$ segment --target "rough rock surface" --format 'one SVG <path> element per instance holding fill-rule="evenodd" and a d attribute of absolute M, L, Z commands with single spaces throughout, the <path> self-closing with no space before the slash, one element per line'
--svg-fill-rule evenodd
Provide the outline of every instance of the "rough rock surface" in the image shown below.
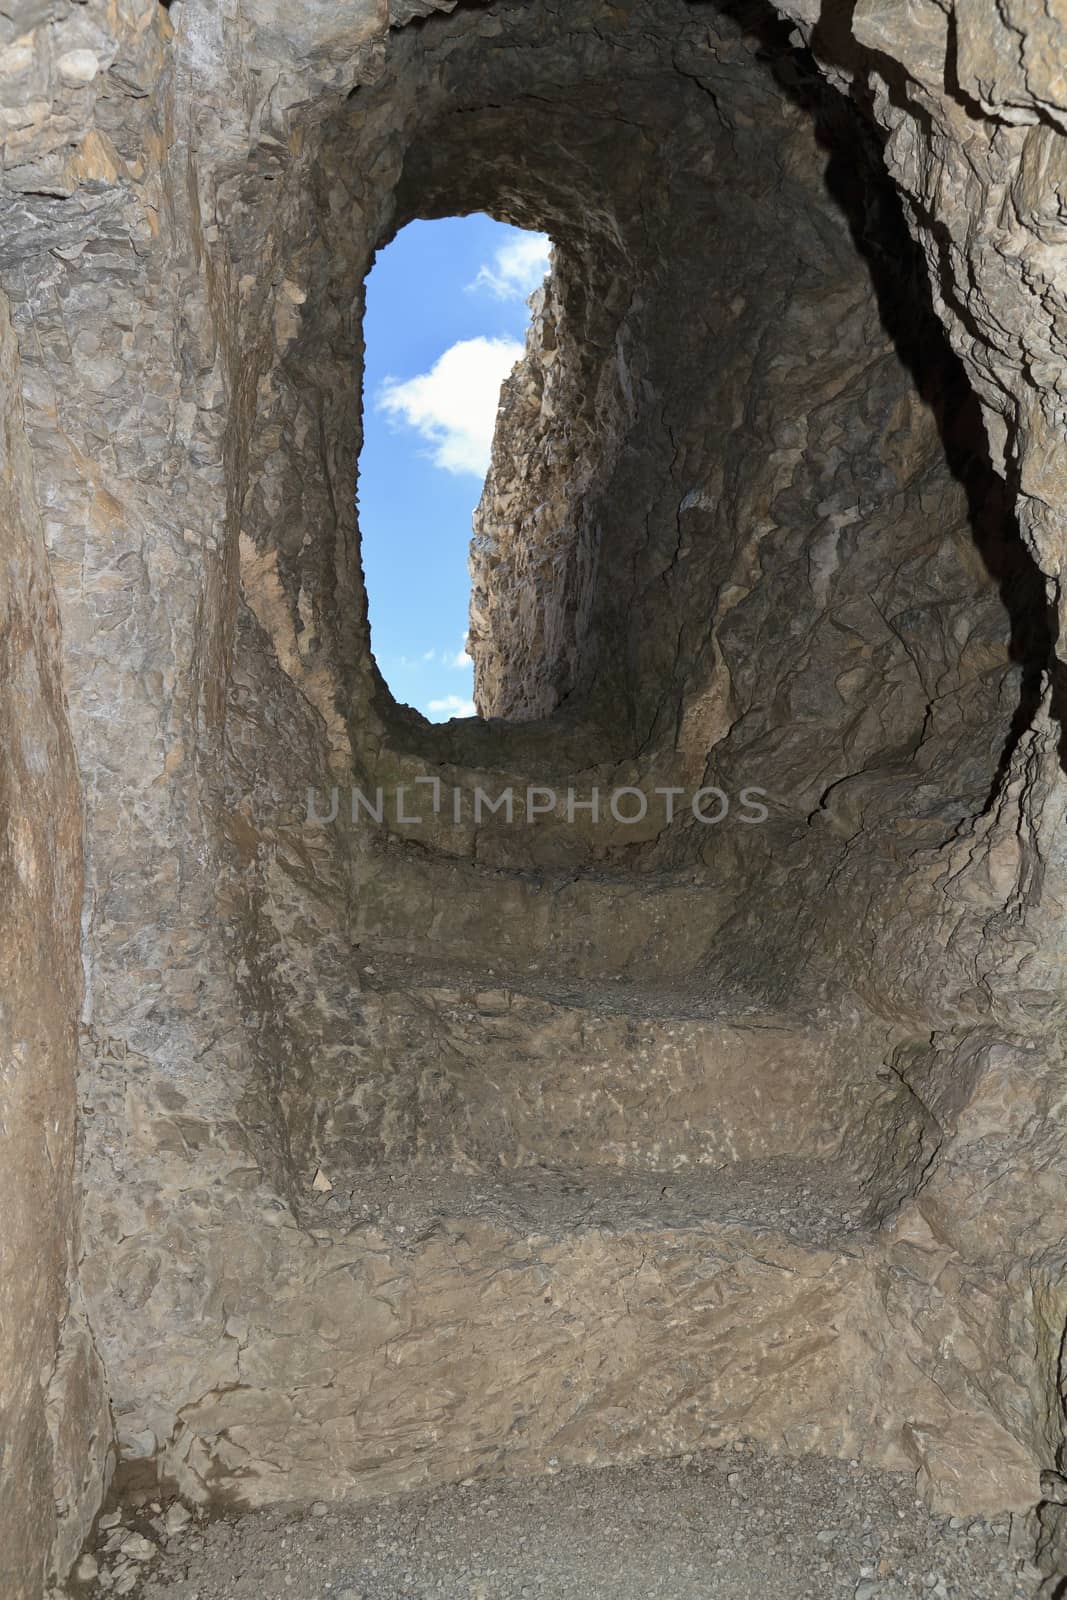
<path fill-rule="evenodd" d="M 476 515 L 470 555 L 471 595 L 468 649 L 475 662 L 475 699 L 481 716 L 527 721 L 549 715 L 575 686 L 588 634 L 595 579 L 597 531 L 583 498 L 614 447 L 611 413 L 618 407 L 608 379 L 588 385 L 583 303 L 588 291 L 575 267 L 558 258 L 555 270 L 531 299 L 531 319 L 524 356 L 502 389 L 493 460 Z"/>
<path fill-rule="evenodd" d="M 930 1504 L 963 1512 L 1040 1505 L 1036 1543 L 1051 1585 L 1067 1566 L 1065 1371 L 1064 807 L 1058 630 L 1064 545 L 1064 32 L 1056 7 L 861 3 L 852 8 L 678 0 L 332 3 L 18 4 L 0 11 L 0 263 L 5 632 L 2 948 L 16 977 L 5 997 L 3 1350 L 5 1582 L 21 1600 L 67 1570 L 105 1495 L 113 1448 L 121 1487 L 245 1505 L 543 1467 L 669 1451 L 740 1433 L 910 1471 Z M 475 544 L 474 642 L 485 720 L 434 729 L 391 701 L 370 654 L 356 518 L 362 282 L 375 252 L 407 219 L 479 209 L 552 233 L 556 264 L 504 413 Z M 767 821 L 566 816 L 567 788 L 764 789 Z M 391 792 L 422 777 L 467 794 L 414 826 L 346 822 L 349 786 Z M 75 943 L 79 903 L 86 984 L 80 1092 L 84 1155 L 76 1229 L 71 1048 L 80 1005 Z M 472 815 L 475 788 L 556 786 L 540 819 Z M 517 1383 L 536 1350 L 540 1420 L 519 1428 Z M 346 793 L 334 825 L 307 822 L 306 791 Z M 80 899 L 78 803 L 67 721 L 84 793 L 86 892 Z"/>
<path fill-rule="evenodd" d="M 84 1480 L 102 1470 L 106 1414 L 93 1347 L 68 1291 L 68 1273 L 77 1229 L 73 1197 L 77 1028 L 82 978 L 78 944 L 82 867 L 80 793 L 60 677 L 57 608 L 48 570 L 21 396 L 19 360 L 6 302 L 0 294 L 0 624 L 0 968 L 4 974 L 0 1021 L 0 1432 L 0 1590 L 12 1600 L 30 1600 L 40 1592 L 50 1547 L 55 1539 L 70 1563 L 89 1528 L 76 1518 Z"/>

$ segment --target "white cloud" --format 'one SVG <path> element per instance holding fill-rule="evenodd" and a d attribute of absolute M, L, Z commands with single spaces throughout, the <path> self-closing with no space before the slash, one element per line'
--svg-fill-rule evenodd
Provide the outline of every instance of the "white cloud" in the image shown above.
<path fill-rule="evenodd" d="M 386 379 L 377 403 L 379 408 L 392 417 L 416 429 L 431 446 L 435 465 L 454 473 L 469 473 L 483 479 L 488 469 L 501 385 L 523 353 L 523 346 L 515 340 L 479 337 L 456 343 L 445 352 L 428 372 L 405 381 Z"/>
<path fill-rule="evenodd" d="M 451 717 L 471 717 L 476 715 L 476 707 L 473 700 L 466 699 L 454 694 L 451 694 L 428 702 L 428 712 Z"/>
<path fill-rule="evenodd" d="M 541 283 L 548 272 L 551 241 L 546 234 L 515 230 L 514 235 L 495 252 L 491 262 L 483 265 L 469 289 L 487 288 L 498 299 L 526 299 Z"/>
<path fill-rule="evenodd" d="M 449 665 L 456 669 L 465 670 L 473 667 L 473 661 L 465 646 L 449 659 Z"/>

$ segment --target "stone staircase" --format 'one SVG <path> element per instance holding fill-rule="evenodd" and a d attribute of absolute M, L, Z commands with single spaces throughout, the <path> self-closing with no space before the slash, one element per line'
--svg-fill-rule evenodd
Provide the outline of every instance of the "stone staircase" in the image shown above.
<path fill-rule="evenodd" d="M 420 858 L 406 872 L 367 876 L 356 894 L 353 935 L 360 992 L 352 1048 L 317 1062 L 310 1093 L 288 1100 L 286 1138 L 295 1184 L 290 1218 L 279 1218 L 264 1257 L 240 1287 L 234 1380 L 183 1409 L 166 1470 L 188 1494 L 242 1504 L 380 1494 L 485 1473 L 664 1456 L 751 1436 L 780 1449 L 907 1463 L 883 1422 L 898 1356 L 885 1345 L 878 1277 L 885 1265 L 872 1222 L 887 1166 L 877 1143 L 909 1126 L 899 1087 L 879 1076 L 886 1040 L 854 1017 L 782 1016 L 752 1006 L 720 1011 L 690 967 L 716 920 L 715 895 L 703 885 L 602 877 L 551 882 L 535 874 L 481 874 Z"/>
<path fill-rule="evenodd" d="M 325 1203 L 302 1206 L 303 1234 L 277 1236 L 259 1304 L 247 1306 L 240 1331 L 239 1385 L 186 1410 L 172 1460 L 182 1481 L 210 1484 L 214 1497 L 243 1504 L 384 1493 L 496 1471 L 539 1472 L 560 1464 L 634 1460 L 754 1436 L 786 1449 L 861 1454 L 879 1400 L 880 1374 L 854 1359 L 871 1336 L 871 1269 L 849 1191 L 835 1191 L 810 1162 L 782 1160 L 732 1166 L 709 1174 L 552 1167 L 474 1174 L 430 1165 L 339 1174 Z"/>
<path fill-rule="evenodd" d="M 984 1458 L 984 1488 L 960 1488 L 960 1508 L 999 1510 L 1020 1494 L 1021 1446 L 990 1419 L 979 1395 L 947 1392 L 908 1297 L 918 1279 L 914 1238 L 890 1222 L 927 1158 L 922 1106 L 888 1067 L 893 1031 L 854 1008 L 773 1010 L 753 997 L 717 996 L 704 974 L 727 903 L 711 884 L 665 876 L 484 871 L 424 853 L 358 861 L 350 924 L 351 1028 L 280 1086 L 275 1169 L 222 1171 L 233 1198 L 210 1236 L 202 1297 L 191 1288 L 160 1333 L 159 1361 L 216 1325 L 209 1359 L 190 1353 L 173 1421 L 155 1422 L 161 1478 L 192 1500 L 237 1506 L 366 1497 L 490 1474 L 541 1474 L 563 1464 L 622 1463 L 752 1439 L 777 1451 L 860 1459 L 879 1467 L 916 1469 L 908 1428 L 919 1423 L 927 1464 L 960 1433 Z M 145 1395 L 180 1384 L 150 1373 Z M 229 1135 L 221 1125 L 198 1146 L 209 1150 Z"/>

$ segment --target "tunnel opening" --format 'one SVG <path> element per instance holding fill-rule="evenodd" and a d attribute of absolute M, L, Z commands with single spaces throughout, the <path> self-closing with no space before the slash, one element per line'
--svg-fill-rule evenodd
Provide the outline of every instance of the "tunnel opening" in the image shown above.
<path fill-rule="evenodd" d="M 883 540 L 886 567 L 900 557 L 902 503 L 921 494 L 919 457 L 946 448 L 946 415 L 958 440 L 975 403 L 935 322 L 919 261 L 869 127 L 823 83 L 811 61 L 755 11 L 727 24 L 732 54 L 710 75 L 700 47 L 713 7 L 669 6 L 642 16 L 647 57 L 613 38 L 584 44 L 573 63 L 561 67 L 539 15 L 510 19 L 505 45 L 476 6 L 398 33 L 382 84 L 358 92 L 324 138 L 325 159 L 374 169 L 379 103 L 404 104 L 420 75 L 437 85 L 407 116 L 406 144 L 383 193 L 351 195 L 361 213 L 372 199 L 387 239 L 408 221 L 485 210 L 514 226 L 551 232 L 562 255 L 536 321 L 551 346 L 526 353 L 526 395 L 513 399 L 476 521 L 469 638 L 484 725 L 426 730 L 405 717 L 376 673 L 365 623 L 348 633 L 339 664 L 360 707 L 369 698 L 394 750 L 472 765 L 563 767 L 657 752 L 692 769 L 712 750 L 729 762 L 728 727 L 781 716 L 782 698 L 742 637 L 778 569 L 836 569 L 838 546 L 859 561 L 859 527 L 871 554 Z M 1031 713 L 1048 642 L 1031 623 L 1034 564 L 1010 529 L 1011 513 L 974 427 L 968 444 L 950 445 L 980 517 L 1000 530 L 985 537 L 1019 618 L 1012 654 L 1026 665 L 1020 731 Z M 824 452 L 801 439 L 810 407 L 797 371 L 842 373 L 850 359 L 857 386 L 873 368 L 878 341 L 900 371 L 895 434 L 916 433 L 888 466 L 872 414 L 866 440 L 857 422 Z M 872 709 L 867 721 L 885 726 L 887 755 L 919 738 L 928 694 L 940 695 L 952 675 L 882 692 L 899 704 Z M 643 108 L 686 84 L 676 128 L 643 109 L 637 125 L 622 112 L 618 87 L 604 74 L 623 61 Z M 809 816 L 850 775 L 839 766 L 793 795 Z M 773 172 L 769 139 L 753 121 L 757 111 L 796 151 L 783 172 Z M 341 569 L 337 586 L 350 615 L 367 614 L 363 579 Z M 827 344 L 823 332 L 840 309 L 852 331 L 847 355 Z M 679 324 L 674 309 L 701 284 L 699 317 Z M 935 515 L 946 528 L 962 516 L 946 502 Z M 546 136 L 542 76 L 555 120 Z M 994 789 L 997 759 L 980 785 L 985 797 Z M 936 584 L 921 602 L 933 622 Z M 837 739 L 828 700 L 825 740 Z"/>
<path fill-rule="evenodd" d="M 460 772 L 611 775 L 662 793 L 755 788 L 770 797 L 768 825 L 711 834 L 689 806 L 637 828 L 555 806 L 535 829 L 503 819 L 438 808 L 406 837 L 400 825 L 359 862 L 353 942 L 439 976 L 448 1009 L 461 1003 L 457 953 L 538 985 L 563 961 L 577 986 L 663 981 L 675 998 L 694 984 L 730 1012 L 841 1009 L 825 1082 L 807 1058 L 795 1090 L 813 1101 L 763 1148 L 819 1161 L 823 1175 L 859 1185 L 868 1214 L 884 1220 L 924 1181 L 937 1141 L 914 1077 L 953 1073 L 957 1064 L 931 1035 L 979 1012 L 962 956 L 939 946 L 928 858 L 975 824 L 1032 717 L 1049 642 L 1036 570 L 1021 544 L 958 361 L 938 329 L 924 272 L 868 121 L 824 85 L 812 60 L 759 15 L 647 0 L 605 26 L 583 11 L 568 52 L 539 9 L 507 8 L 508 29 L 476 5 L 397 35 L 382 76 L 323 124 L 316 150 L 328 212 L 365 219 L 347 257 L 324 210 L 320 224 L 332 247 L 314 262 L 302 336 L 312 342 L 383 240 L 409 223 L 483 211 L 556 240 L 556 266 L 537 308 L 521 392 L 500 410 L 493 465 L 475 524 L 471 633 L 482 723 L 426 730 L 405 719 L 378 674 L 365 630 L 343 653 L 353 750 L 390 778 L 431 785 Z M 298 1173 L 374 1174 L 396 1163 L 431 1164 L 454 1145 L 477 1168 L 522 1166 L 570 1151 L 582 1165 L 647 1165 L 655 1130 L 612 1135 L 606 1164 L 564 1118 L 531 1135 L 525 1105 L 502 1115 L 492 1138 L 465 1020 L 450 1063 L 427 1078 L 406 1004 L 394 1018 L 391 998 L 381 1009 L 402 1045 L 378 1050 L 375 1081 L 306 1074 L 285 1113 L 286 1179 L 303 1216 Z M 713 1164 L 726 1147 L 678 1138 L 679 1165 Z M 354 526 L 331 578 L 351 584 Z M 825 885 L 816 896 L 793 892 L 807 875 Z M 947 974 L 931 1002 L 929 965 Z"/>
<path fill-rule="evenodd" d="M 582 12 L 570 55 L 539 9 L 508 8 L 508 30 L 477 5 L 397 35 L 382 76 L 320 127 L 317 225 L 331 248 L 313 256 L 295 364 L 314 371 L 316 341 L 344 351 L 330 314 L 363 280 L 375 246 L 409 224 L 482 211 L 556 240 L 557 264 L 539 303 L 520 390 L 502 409 L 474 541 L 471 631 L 481 723 L 427 729 L 397 706 L 373 660 L 355 524 L 319 583 L 363 624 L 333 657 L 344 680 L 352 751 L 398 785 L 499 768 L 541 783 L 582 772 L 590 789 L 604 772 L 654 792 L 755 789 L 770 798 L 768 825 L 712 834 L 686 805 L 664 827 L 661 807 L 637 827 L 558 804 L 533 828 L 455 805 L 386 832 L 385 850 L 410 841 L 413 864 L 400 897 L 375 857 L 354 918 L 359 942 L 449 967 L 457 934 L 487 963 L 503 947 L 528 974 L 542 974 L 544 919 L 522 884 L 489 916 L 483 881 L 459 888 L 448 876 L 475 858 L 480 871 L 601 874 L 594 904 L 634 875 L 674 890 L 687 873 L 704 896 L 674 942 L 637 896 L 620 964 L 707 985 L 724 1005 L 809 1006 L 857 984 L 869 1019 L 896 1020 L 895 986 L 917 996 L 916 1038 L 959 1010 L 917 998 L 928 977 L 889 931 L 893 915 L 934 940 L 935 900 L 892 908 L 886 878 L 910 871 L 981 817 L 1033 715 L 1050 644 L 1040 583 L 989 457 L 973 398 L 933 313 L 925 274 L 869 124 L 829 88 L 779 25 L 664 0 L 646 0 L 606 29 Z M 360 1137 L 363 1156 L 436 1139 L 388 1109 L 385 1097 Z M 874 1197 L 889 1210 L 918 1168 L 921 1138 Z M 322 1090 L 312 1083 L 295 1147 L 310 1164 Z M 577 972 L 604 963 L 589 929 L 571 949 Z M 796 896 L 790 885 L 806 872 L 826 877 L 825 897 Z M 334 216 L 362 218 L 362 231 L 341 250 Z M 875 1157 L 874 1120 L 853 1142 L 858 1164 Z M 332 404 L 338 363 L 325 365 L 315 404 Z M 854 936 L 826 935 L 826 904 Z M 879 1100 L 865 1065 L 850 1086 Z M 434 908 L 454 888 L 459 902 L 451 921 Z M 419 1096 L 401 1072 L 411 1117 Z"/>

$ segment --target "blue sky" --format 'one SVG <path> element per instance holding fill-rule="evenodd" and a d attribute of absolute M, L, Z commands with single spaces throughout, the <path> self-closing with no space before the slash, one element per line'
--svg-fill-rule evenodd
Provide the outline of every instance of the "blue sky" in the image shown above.
<path fill-rule="evenodd" d="M 364 444 L 360 462 L 359 509 L 373 648 L 379 667 L 395 696 L 434 720 L 473 714 L 471 664 L 464 651 L 469 593 L 467 562 L 472 516 L 484 481 L 500 384 L 520 354 L 529 316 L 526 300 L 547 271 L 548 240 L 481 215 L 412 223 L 380 254 L 368 278 L 365 323 Z"/>

